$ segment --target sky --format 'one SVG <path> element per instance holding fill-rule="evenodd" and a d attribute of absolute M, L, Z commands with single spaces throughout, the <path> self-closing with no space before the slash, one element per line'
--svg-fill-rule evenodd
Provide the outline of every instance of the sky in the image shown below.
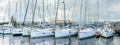
<path fill-rule="evenodd" d="M 98 21 L 109 20 L 111 21 L 116 20 L 120 20 L 120 12 L 119 14 L 120 10 L 120 5 L 119 7 L 120 3 L 119 4 L 120 0 L 82 0 L 84 1 L 81 4 L 81 0 L 59 0 L 58 16 L 57 17 L 58 20 L 63 20 L 64 18 L 64 6 L 63 1 L 65 2 L 65 6 L 66 18 L 67 20 L 71 20 L 73 22 L 82 22 L 87 21 L 87 22 L 91 21 L 95 21 L 100 20 Z M 23 22 L 25 14 L 26 8 L 28 1 L 29 0 L 21 0 L 21 16 L 20 13 L 20 0 L 10 0 L 10 9 L 9 6 L 9 0 L 0 0 L 0 22 L 3 22 L 4 19 L 5 22 L 9 21 L 10 17 L 10 16 L 14 16 L 18 23 L 19 22 Z M 45 21 L 49 22 L 54 20 L 55 18 L 55 16 L 57 8 L 57 4 L 58 0 L 44 0 L 44 11 Z M 41 22 L 43 18 L 42 15 L 43 17 L 43 0 L 37 0 L 37 4 L 36 8 L 34 21 L 36 21 Z M 28 8 L 28 12 L 26 17 L 26 21 L 32 21 L 32 17 L 35 4 L 35 0 L 30 0 L 30 3 Z M 98 8 L 97 9 L 98 5 L 98 1 L 99 3 L 99 11 L 97 10 Z M 85 11 L 85 6 L 86 8 L 86 14 Z M 110 1 L 110 7 L 109 5 L 109 1 Z M 9 8 L 10 10 L 10 15 L 9 12 Z M 84 2 L 86 1 L 86 3 Z M 82 8 L 81 7 L 82 4 Z M 85 19 L 86 17 L 86 21 Z"/>

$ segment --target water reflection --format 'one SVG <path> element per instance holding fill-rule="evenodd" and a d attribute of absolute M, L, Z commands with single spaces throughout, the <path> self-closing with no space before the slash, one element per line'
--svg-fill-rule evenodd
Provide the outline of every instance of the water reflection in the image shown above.
<path fill-rule="evenodd" d="M 79 44 L 82 45 L 95 45 L 97 40 L 95 39 L 97 38 L 88 38 L 90 39 L 86 39 L 80 40 Z"/>
<path fill-rule="evenodd" d="M 41 38 L 36 38 L 29 40 L 31 41 L 31 45 L 54 45 L 54 38 L 52 37 L 45 37 Z"/>
<path fill-rule="evenodd" d="M 99 38 L 92 38 L 81 40 L 80 41 L 80 45 L 114 45 L 112 43 L 114 39 L 114 37 L 106 39 L 101 37 Z"/>
<path fill-rule="evenodd" d="M 53 37 L 48 37 L 38 38 L 30 39 L 29 37 L 25 37 L 19 36 L 20 37 L 16 36 L 18 37 L 14 37 L 11 35 L 3 35 L 5 36 L 1 35 L 0 36 L 0 45 L 119 45 L 120 40 L 120 36 L 115 36 L 112 38 L 106 39 L 101 37 L 99 38 L 95 38 L 95 37 L 87 39 L 82 40 L 78 40 L 77 35 L 76 37 L 66 38 L 62 38 L 56 39 Z"/>

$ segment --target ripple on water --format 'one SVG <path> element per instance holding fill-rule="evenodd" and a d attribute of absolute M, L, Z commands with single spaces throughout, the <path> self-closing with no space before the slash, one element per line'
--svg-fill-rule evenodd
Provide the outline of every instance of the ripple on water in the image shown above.
<path fill-rule="evenodd" d="M 0 36 L 0 45 L 31 45 L 29 44 L 34 45 L 119 45 L 120 41 L 120 36 L 115 36 L 111 38 L 107 39 L 101 37 L 99 38 L 95 38 L 95 37 L 81 40 L 77 40 L 79 39 L 76 37 L 71 37 L 70 39 L 68 38 L 62 38 L 56 39 L 53 37 L 49 37 L 37 38 L 31 39 L 28 37 L 24 37 L 20 36 L 18 37 L 14 37 L 11 35 L 3 35 L 5 36 L 1 35 Z M 3 37 L 4 37 L 4 38 L 3 39 Z"/>

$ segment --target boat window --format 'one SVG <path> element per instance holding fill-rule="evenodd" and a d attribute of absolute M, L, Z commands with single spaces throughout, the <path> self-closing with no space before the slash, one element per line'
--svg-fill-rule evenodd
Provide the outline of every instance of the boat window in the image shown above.
<path fill-rule="evenodd" d="M 46 33 L 41 33 L 44 34 Z"/>

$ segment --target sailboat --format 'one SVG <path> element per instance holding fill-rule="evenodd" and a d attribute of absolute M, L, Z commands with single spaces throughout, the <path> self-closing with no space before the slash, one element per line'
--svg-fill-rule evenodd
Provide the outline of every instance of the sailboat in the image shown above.
<path fill-rule="evenodd" d="M 31 33 L 30 29 L 31 31 L 31 27 L 24 27 L 25 23 L 26 17 L 27 16 L 29 7 L 30 1 L 28 1 L 27 6 L 25 3 L 26 7 L 25 5 L 26 10 L 23 22 L 22 24 L 24 25 L 22 25 L 23 27 L 21 28 L 22 32 L 22 36 L 25 37 L 30 36 L 30 31 Z M 21 0 L 20 3 L 21 4 Z M 21 5 L 19 6 L 21 7 Z"/>
<path fill-rule="evenodd" d="M 62 29 L 59 28 L 55 30 L 55 38 L 59 38 L 68 37 L 70 36 L 77 35 L 78 30 L 77 30 L 73 28 L 66 28 L 64 29 L 60 28 Z M 63 0 L 64 8 L 64 27 L 66 27 L 66 20 L 65 7 L 65 2 Z M 59 0 L 58 1 L 58 3 L 59 3 Z M 59 4 L 58 4 L 58 5 L 59 5 Z"/>
<path fill-rule="evenodd" d="M 53 30 L 53 28 L 45 28 L 44 22 L 45 24 L 44 12 L 44 0 L 43 1 L 43 14 L 42 19 L 43 17 L 43 21 L 41 25 L 42 29 L 38 28 L 36 28 L 32 29 L 31 34 L 30 32 L 31 38 L 43 37 L 52 36 L 54 35 Z M 37 1 L 38 0 L 36 0 L 36 1 Z M 36 3 L 37 5 L 37 2 Z M 36 7 L 35 6 L 35 8 L 36 8 Z M 34 9 L 34 11 L 35 11 L 35 10 Z M 34 18 L 33 17 L 33 19 L 34 19 Z M 33 21 L 33 20 L 32 19 L 32 21 Z"/>
<path fill-rule="evenodd" d="M 106 38 L 113 37 L 114 33 L 115 33 L 113 29 L 110 28 L 111 24 L 110 26 L 110 22 L 105 21 L 105 25 L 103 25 L 103 28 L 100 34 L 101 34 L 101 36 Z M 108 0 L 108 7 L 107 5 L 108 9 L 108 15 L 110 15 L 109 8 L 110 10 L 110 0 Z M 108 19 L 110 20 L 109 17 Z"/>
<path fill-rule="evenodd" d="M 9 24 L 5 24 L 0 27 L 0 33 L 3 34 L 11 34 L 12 33 L 12 29 L 13 27 L 10 21 L 10 19 L 8 23 Z M 10 0 L 9 0 L 9 5 L 8 14 L 9 20 L 10 18 Z M 3 23 L 4 23 L 5 17 L 4 15 Z M 6 12 L 5 11 L 5 13 L 6 13 Z"/>
<path fill-rule="evenodd" d="M 22 36 L 22 32 L 20 28 L 13 28 L 12 32 L 13 36 Z M 16 2 L 16 10 L 15 15 L 17 15 L 17 8 L 18 2 Z"/>
<path fill-rule="evenodd" d="M 79 39 L 83 39 L 95 36 L 96 32 L 94 29 L 95 28 L 91 28 L 94 27 L 90 25 L 85 25 L 86 16 L 86 0 L 85 1 L 85 11 L 84 24 L 85 26 L 82 26 L 80 30 L 79 31 L 78 35 Z M 83 4 L 83 0 L 81 1 L 81 5 Z M 81 7 L 81 12 L 82 10 L 82 6 Z"/>
<path fill-rule="evenodd" d="M 104 26 L 101 32 L 100 33 L 101 36 L 106 38 L 113 37 L 114 33 L 113 28 L 112 30 L 109 26 L 105 25 Z"/>
<path fill-rule="evenodd" d="M 83 39 L 95 36 L 96 32 L 94 29 L 90 28 L 84 28 L 80 30 L 78 35 L 79 37 L 79 39 Z"/>

